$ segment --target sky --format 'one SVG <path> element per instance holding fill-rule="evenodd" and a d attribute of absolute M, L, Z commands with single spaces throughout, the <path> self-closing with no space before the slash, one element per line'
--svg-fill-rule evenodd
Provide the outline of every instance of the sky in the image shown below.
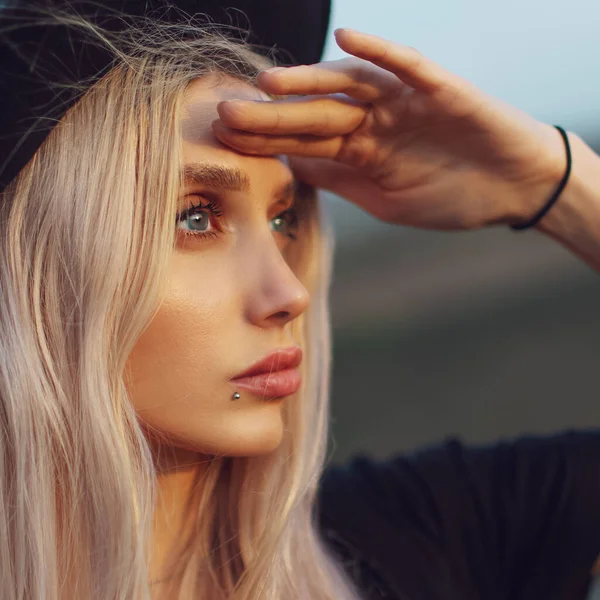
<path fill-rule="evenodd" d="M 337 27 L 349 27 L 376 34 L 402 44 L 413 46 L 446 68 L 468 79 L 484 90 L 518 107 L 544 122 L 560 124 L 584 137 L 600 135 L 600 0 L 426 0 L 334 0 L 324 60 L 332 60 L 346 56 L 335 43 L 332 31 Z"/>

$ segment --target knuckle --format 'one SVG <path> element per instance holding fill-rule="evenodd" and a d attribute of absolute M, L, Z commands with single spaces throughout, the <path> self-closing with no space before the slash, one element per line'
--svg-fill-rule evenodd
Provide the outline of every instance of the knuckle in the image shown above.
<path fill-rule="evenodd" d="M 273 122 L 271 126 L 272 130 L 278 131 L 280 127 L 282 120 L 281 106 L 276 106 L 275 109 L 273 120 Z"/>
<path fill-rule="evenodd" d="M 327 132 L 332 121 L 331 105 L 328 101 L 324 105 L 320 114 L 321 118 L 314 123 L 311 133 L 318 134 Z"/>
<path fill-rule="evenodd" d="M 315 87 L 317 90 L 322 88 L 324 81 L 323 76 L 323 72 L 322 70 L 317 68 L 314 73 L 314 77 Z"/>
<path fill-rule="evenodd" d="M 389 55 L 392 48 L 392 42 L 387 41 L 387 42 L 382 45 L 380 52 L 377 53 L 377 60 L 380 62 L 386 63 L 388 59 L 388 55 Z"/>
<path fill-rule="evenodd" d="M 247 112 L 242 104 L 237 102 L 231 102 L 226 104 L 226 108 L 223 114 L 224 120 L 227 121 L 238 123 L 244 122 L 246 120 Z"/>
<path fill-rule="evenodd" d="M 407 46 L 406 51 L 407 59 L 409 67 L 413 70 L 417 70 L 424 64 L 425 57 L 419 50 L 412 46 Z"/>
<path fill-rule="evenodd" d="M 347 135 L 342 137 L 344 141 L 339 148 L 336 160 L 351 167 L 359 169 L 366 169 L 369 165 L 369 156 L 364 152 L 364 148 L 360 141 Z"/>

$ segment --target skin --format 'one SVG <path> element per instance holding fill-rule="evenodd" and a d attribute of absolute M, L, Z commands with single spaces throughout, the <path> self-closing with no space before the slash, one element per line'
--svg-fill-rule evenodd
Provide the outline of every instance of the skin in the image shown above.
<path fill-rule="evenodd" d="M 239 400 L 231 401 L 237 387 L 229 380 L 278 348 L 296 345 L 290 334 L 290 323 L 306 310 L 310 297 L 285 260 L 293 242 L 291 222 L 275 218 L 293 205 L 293 192 L 282 196 L 282 191 L 294 178 L 282 156 L 260 157 L 244 155 L 221 144 L 212 133 L 211 123 L 217 116 L 216 103 L 228 98 L 268 99 L 265 93 L 229 77 L 218 80 L 213 76 L 193 81 L 187 91 L 182 118 L 184 164 L 201 163 L 239 168 L 246 175 L 249 185 L 248 191 L 229 191 L 197 182 L 188 182 L 181 193 L 179 211 L 207 201 L 207 195 L 219 195 L 223 215 L 215 218 L 205 211 L 199 221 L 189 218 L 177 224 L 178 242 L 171 261 L 168 291 L 157 314 L 136 344 L 127 362 L 127 385 L 136 410 L 155 451 L 160 474 L 158 484 L 160 500 L 155 517 L 155 557 L 150 568 L 154 579 L 171 575 L 166 556 L 176 554 L 177 540 L 186 525 L 183 508 L 195 474 L 214 455 L 249 456 L 271 452 L 280 444 L 283 432 L 281 409 L 286 399 L 267 400 L 244 389 Z M 217 231 L 216 237 L 195 237 L 182 231 Z"/>

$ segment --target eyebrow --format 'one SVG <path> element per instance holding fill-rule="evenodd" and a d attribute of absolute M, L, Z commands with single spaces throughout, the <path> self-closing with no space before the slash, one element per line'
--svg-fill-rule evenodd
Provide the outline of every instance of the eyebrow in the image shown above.
<path fill-rule="evenodd" d="M 239 192 L 244 192 L 248 193 L 250 190 L 250 180 L 247 174 L 238 167 L 222 165 L 215 163 L 190 163 L 185 165 L 182 171 L 184 182 L 187 184 L 193 183 L 201 185 L 217 190 Z M 286 182 L 278 192 L 277 196 L 287 197 L 293 194 L 296 188 L 297 181 L 292 178 Z"/>

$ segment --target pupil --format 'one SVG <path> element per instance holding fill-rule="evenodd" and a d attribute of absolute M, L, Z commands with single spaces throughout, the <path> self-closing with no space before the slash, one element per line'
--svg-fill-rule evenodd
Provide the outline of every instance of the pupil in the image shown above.
<path fill-rule="evenodd" d="M 197 213 L 192 215 L 188 218 L 193 222 L 191 223 L 199 224 L 203 218 L 206 218 L 206 213 Z M 203 231 L 202 230 L 206 229 L 207 222 L 203 224 L 205 225 L 197 228 L 193 227 L 191 228 L 197 230 Z"/>

